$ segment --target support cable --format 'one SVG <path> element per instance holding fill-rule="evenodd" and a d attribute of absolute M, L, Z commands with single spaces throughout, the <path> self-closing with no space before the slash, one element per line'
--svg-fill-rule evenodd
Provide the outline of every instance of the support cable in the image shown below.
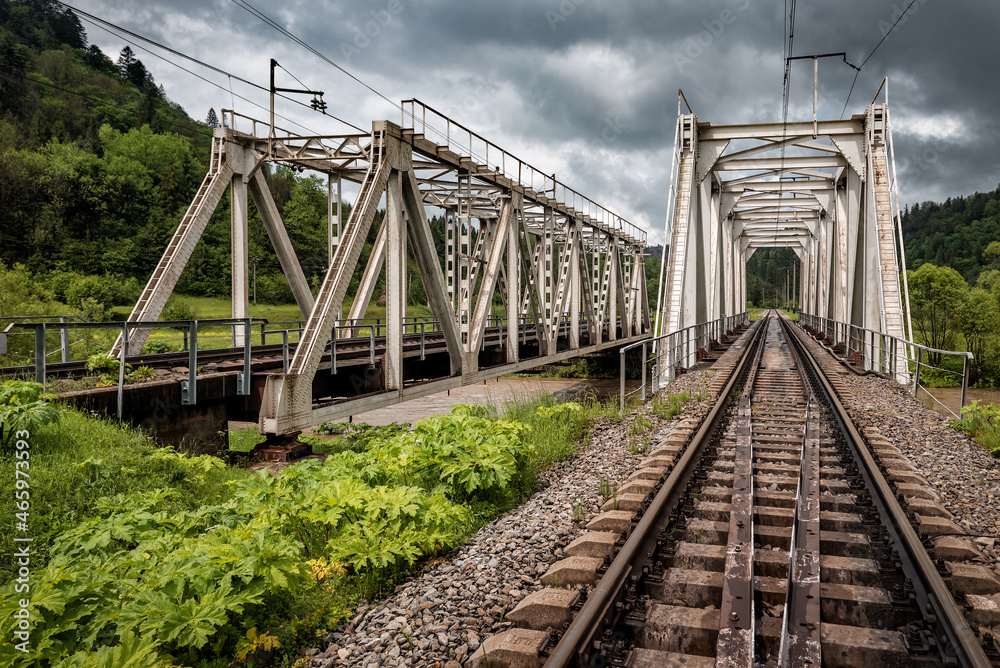
<path fill-rule="evenodd" d="M 868 61 L 892 32 L 901 19 L 906 15 L 909 10 L 916 2 L 916 0 L 911 1 L 893 24 L 860 65 L 856 69 L 855 76 L 850 89 L 841 114 L 841 120 L 846 110 L 848 105 L 856 83 L 861 70 Z"/>
<path fill-rule="evenodd" d="M 54 0 L 79 16 L 113 34 L 112 30 L 116 31 L 157 47 L 167 52 L 257 89 L 266 92 L 270 92 L 268 88 L 215 66 L 149 38 L 129 30 L 111 22 L 72 6 L 61 0 Z M 194 75 L 223 90 L 227 90 L 225 87 L 206 79 L 147 49 L 143 50 L 189 73 Z M 326 115 L 362 133 L 366 131 L 343 119 L 326 113 Z M 281 97 L 311 110 L 310 105 L 283 95 Z M 265 110 L 265 108 L 245 98 L 240 97 L 244 100 Z M 315 134 L 319 134 L 314 131 L 299 125 Z M 290 122 L 295 122 L 288 118 L 281 117 Z"/>

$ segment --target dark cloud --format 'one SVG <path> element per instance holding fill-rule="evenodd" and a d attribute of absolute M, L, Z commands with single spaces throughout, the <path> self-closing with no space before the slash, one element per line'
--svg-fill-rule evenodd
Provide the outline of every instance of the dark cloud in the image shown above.
<path fill-rule="evenodd" d="M 702 120 L 720 123 L 777 121 L 781 114 L 784 23 L 782 2 L 646 0 L 511 0 L 507 1 L 385 0 L 316 3 L 297 0 L 267 5 L 251 0 L 254 5 L 392 100 L 418 97 L 565 182 L 659 236 L 666 209 L 666 191 L 679 87 Z M 1000 58 L 995 31 L 1000 22 L 1000 4 L 958 0 L 918 0 L 858 76 L 846 115 L 862 112 L 887 74 L 902 199 L 909 203 L 990 189 L 1000 180 L 997 66 Z M 82 8 L 253 80 L 266 83 L 268 59 L 274 57 L 305 83 L 326 90 L 330 111 L 366 128 L 374 117 L 398 119 L 399 111 L 228 0 L 151 0 L 140 4 L 118 0 L 80 0 Z M 844 51 L 852 64 L 860 65 L 909 1 L 816 0 L 799 4 L 794 41 L 794 55 Z M 149 56 L 143 57 L 170 96 L 199 118 L 211 107 L 232 107 L 235 98 Z M 839 118 L 856 72 L 838 59 L 821 60 L 820 116 Z M 811 62 L 792 65 L 790 119 L 811 119 Z M 316 131 L 337 132 L 344 127 L 285 104 L 282 113 Z M 88 25 L 91 39 L 113 54 L 124 44 Z M 234 90 L 266 106 L 266 96 L 233 83 Z M 263 112 L 235 99 L 237 110 L 260 117 Z M 228 90 L 229 80 L 205 73 Z"/>

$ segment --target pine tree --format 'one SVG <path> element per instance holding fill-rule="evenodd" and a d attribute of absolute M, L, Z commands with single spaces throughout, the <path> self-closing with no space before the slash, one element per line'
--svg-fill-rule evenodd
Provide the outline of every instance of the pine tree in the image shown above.
<path fill-rule="evenodd" d="M 119 71 L 120 78 L 123 80 L 129 80 L 129 76 L 135 66 L 136 59 L 134 54 L 129 46 L 125 46 L 121 51 L 117 64 Z"/>
<path fill-rule="evenodd" d="M 212 128 L 219 128 L 219 122 L 218 117 L 214 108 L 210 108 L 205 121 L 206 125 Z"/>

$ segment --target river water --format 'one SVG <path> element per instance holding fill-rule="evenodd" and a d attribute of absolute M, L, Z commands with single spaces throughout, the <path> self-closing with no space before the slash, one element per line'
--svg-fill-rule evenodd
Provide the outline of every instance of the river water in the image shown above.
<path fill-rule="evenodd" d="M 952 419 L 958 414 L 961 401 L 961 388 L 925 388 L 921 387 L 918 398 L 923 404 Z M 1000 389 L 983 390 L 969 389 L 967 393 L 967 404 L 975 400 L 980 400 L 982 404 L 992 403 L 1000 405 Z"/>

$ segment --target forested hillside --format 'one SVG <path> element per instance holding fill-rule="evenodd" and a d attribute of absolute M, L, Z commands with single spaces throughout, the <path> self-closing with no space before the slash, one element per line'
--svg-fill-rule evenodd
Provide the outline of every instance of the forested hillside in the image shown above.
<path fill-rule="evenodd" d="M 1000 242 L 1000 185 L 996 190 L 986 193 L 976 193 L 967 197 L 948 198 L 944 203 L 924 202 L 907 209 L 902 218 L 902 223 L 908 269 L 917 269 L 923 262 L 954 268 L 970 283 L 975 284 L 983 271 L 988 269 L 1000 256 L 1000 243 L 991 250 L 989 244 Z"/>
<path fill-rule="evenodd" d="M 194 121 L 156 82 L 153 74 L 127 45 L 114 61 L 91 44 L 77 17 L 48 0 L 0 1 L 0 208 L 5 212 L 0 228 L 0 260 L 8 271 L 21 264 L 18 276 L 29 276 L 35 287 L 35 302 L 56 301 L 96 318 L 106 314 L 107 307 L 132 303 L 151 272 L 204 176 L 216 112 L 207 110 L 207 122 Z M 324 182 L 281 168 L 266 176 L 306 274 L 315 285 L 326 266 L 326 195 Z M 230 289 L 229 197 L 219 205 L 178 286 L 179 293 L 228 297 Z M 250 254 L 258 259 L 257 295 L 266 303 L 292 300 L 258 215 L 251 205 Z"/>

